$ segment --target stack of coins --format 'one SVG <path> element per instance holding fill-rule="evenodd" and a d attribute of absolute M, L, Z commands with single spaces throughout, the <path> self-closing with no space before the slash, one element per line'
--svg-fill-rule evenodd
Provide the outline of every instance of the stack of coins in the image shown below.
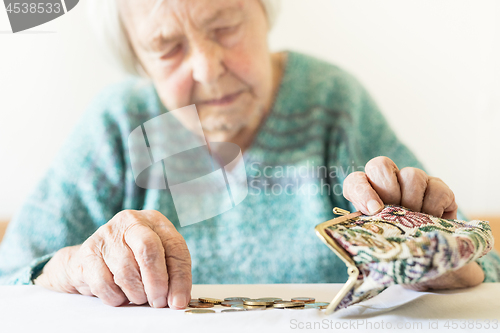
<path fill-rule="evenodd" d="M 314 298 L 304 297 L 294 297 L 296 298 L 292 298 L 291 301 L 294 302 L 310 303 L 314 303 L 315 301 L 315 299 Z"/>
<path fill-rule="evenodd" d="M 221 304 L 222 302 L 222 300 L 214 298 L 209 298 L 201 297 L 203 298 L 199 298 L 199 301 L 204 303 L 217 304 Z"/>
<path fill-rule="evenodd" d="M 193 300 L 193 299 L 189 302 L 188 307 L 195 308 L 209 308 L 214 307 L 214 304 L 210 303 L 208 303 L 202 302 L 198 300 Z"/>
<path fill-rule="evenodd" d="M 221 311 L 222 312 L 233 312 L 257 310 L 276 309 L 288 309 L 292 310 L 303 309 L 312 309 L 310 308 L 322 309 L 326 308 L 329 304 L 321 302 L 316 303 L 314 298 L 306 297 L 297 297 L 293 298 L 289 301 L 285 301 L 280 298 L 274 297 L 255 298 L 251 299 L 247 297 L 228 297 L 223 300 L 222 299 L 203 297 L 196 299 L 191 299 L 188 306 L 195 309 L 184 310 L 188 314 L 214 313 L 217 311 L 208 308 L 212 308 L 219 305 L 228 308 Z"/>
<path fill-rule="evenodd" d="M 229 298 L 225 298 L 224 301 L 239 301 L 243 302 L 245 300 L 251 299 L 247 297 L 227 297 Z"/>
<path fill-rule="evenodd" d="M 274 304 L 274 308 L 281 309 L 300 308 L 304 308 L 305 304 L 306 303 L 294 301 L 282 301 L 280 302 L 275 302 Z"/>

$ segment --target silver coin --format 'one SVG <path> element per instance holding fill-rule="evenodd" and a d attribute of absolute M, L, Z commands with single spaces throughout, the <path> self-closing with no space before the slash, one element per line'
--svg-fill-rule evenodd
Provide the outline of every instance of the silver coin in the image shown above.
<path fill-rule="evenodd" d="M 244 300 L 243 303 L 244 305 L 255 306 L 272 306 L 274 302 L 274 301 L 267 299 L 250 299 L 248 300 Z"/>
<path fill-rule="evenodd" d="M 242 308 L 231 308 L 229 309 L 224 309 L 220 312 L 235 312 L 246 311 L 246 309 Z"/>
<path fill-rule="evenodd" d="M 315 303 L 311 303 L 305 304 L 305 308 L 312 308 L 325 309 L 329 304 L 330 303 L 322 302 L 317 302 Z"/>
<path fill-rule="evenodd" d="M 225 301 L 242 301 L 250 299 L 251 298 L 245 297 L 228 297 L 223 300 Z"/>

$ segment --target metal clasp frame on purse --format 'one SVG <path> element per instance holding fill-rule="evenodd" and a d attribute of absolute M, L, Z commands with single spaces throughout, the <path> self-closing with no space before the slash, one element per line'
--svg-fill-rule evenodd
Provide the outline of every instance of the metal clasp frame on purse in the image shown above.
<path fill-rule="evenodd" d="M 333 313 L 341 301 L 354 286 L 359 275 L 359 271 L 350 255 L 331 237 L 327 234 L 326 229 L 331 226 L 341 223 L 347 220 L 355 218 L 363 214 L 359 211 L 352 213 L 346 210 L 336 207 L 335 206 L 333 213 L 341 216 L 322 223 L 316 226 L 315 229 L 317 236 L 347 265 L 347 272 L 349 277 L 346 283 L 337 294 L 325 310 L 326 315 Z"/>

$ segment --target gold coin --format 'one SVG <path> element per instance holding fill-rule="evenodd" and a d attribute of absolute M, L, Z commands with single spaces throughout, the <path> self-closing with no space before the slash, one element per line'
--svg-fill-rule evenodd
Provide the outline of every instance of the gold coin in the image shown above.
<path fill-rule="evenodd" d="M 214 304 L 210 303 L 205 303 L 198 301 L 191 301 L 188 305 L 188 307 L 195 308 L 209 308 L 214 307 Z"/>
<path fill-rule="evenodd" d="M 231 308 L 244 309 L 249 311 L 252 310 L 265 310 L 266 308 L 266 306 L 262 305 L 253 306 L 249 305 L 239 304 L 234 304 L 236 305 L 232 305 Z"/>
<path fill-rule="evenodd" d="M 273 304 L 274 308 L 278 308 L 282 309 L 285 308 L 300 307 L 304 307 L 305 303 L 301 302 L 288 302 L 284 301 L 286 302 L 277 302 Z"/>
<path fill-rule="evenodd" d="M 315 303 L 311 303 L 305 304 L 305 308 L 312 308 L 325 309 L 329 304 L 330 303 L 322 302 L 317 302 Z"/>
<path fill-rule="evenodd" d="M 246 311 L 246 309 L 240 308 L 232 308 L 228 309 L 224 309 L 220 311 L 222 312 L 235 312 Z"/>
<path fill-rule="evenodd" d="M 200 314 L 211 313 L 215 313 L 215 311 L 210 309 L 188 309 L 190 310 L 185 310 L 185 313 L 188 314 Z"/>
<path fill-rule="evenodd" d="M 251 298 L 245 297 L 227 297 L 229 298 L 225 298 L 224 301 L 242 301 L 250 299 Z"/>
<path fill-rule="evenodd" d="M 199 301 L 206 303 L 219 304 L 223 301 L 219 299 L 211 298 L 201 297 L 200 299 L 199 297 Z"/>
<path fill-rule="evenodd" d="M 244 300 L 243 303 L 244 305 L 255 306 L 272 306 L 274 302 L 275 301 L 263 299 L 250 299 L 248 300 Z"/>
<path fill-rule="evenodd" d="M 304 297 L 296 297 L 291 299 L 292 302 L 297 302 L 310 303 L 314 303 L 315 301 L 315 299 L 314 298 Z"/>

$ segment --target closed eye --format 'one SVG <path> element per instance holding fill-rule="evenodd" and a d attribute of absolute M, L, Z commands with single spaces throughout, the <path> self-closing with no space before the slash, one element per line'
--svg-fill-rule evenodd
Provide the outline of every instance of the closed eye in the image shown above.
<path fill-rule="evenodd" d="M 235 32 L 239 27 L 239 25 L 235 25 L 233 26 L 220 28 L 216 29 L 216 32 L 219 34 L 229 34 Z"/>
<path fill-rule="evenodd" d="M 176 55 L 181 48 L 182 47 L 181 44 L 177 44 L 172 50 L 165 54 L 161 56 L 161 59 L 167 59 L 172 57 Z"/>

